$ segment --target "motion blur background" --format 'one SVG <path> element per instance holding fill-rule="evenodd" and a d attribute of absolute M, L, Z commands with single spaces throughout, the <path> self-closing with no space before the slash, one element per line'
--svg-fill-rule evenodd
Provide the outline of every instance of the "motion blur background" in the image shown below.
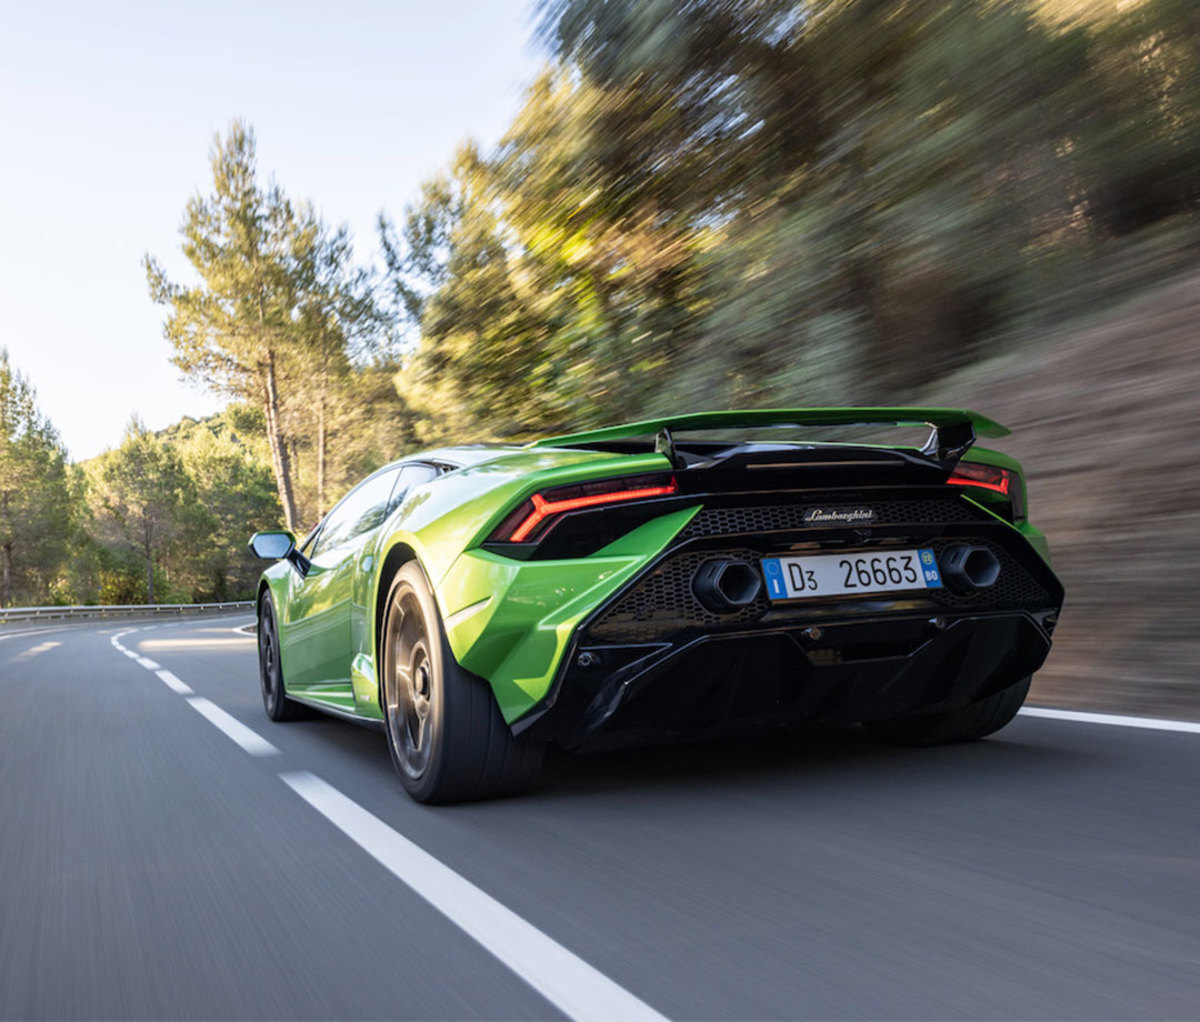
<path fill-rule="evenodd" d="M 1035 683 L 1035 702 L 1199 717 L 1200 512 L 1196 511 L 1200 370 L 1200 6 L 1193 0 L 696 0 L 550 0 L 532 10 L 532 40 L 544 62 L 499 145 L 462 144 L 398 212 L 381 212 L 374 236 L 356 238 L 318 213 L 321 196 L 290 195 L 287 166 L 258 167 L 254 127 L 244 121 L 196 125 L 198 171 L 207 134 L 218 128 L 200 194 L 182 209 L 182 261 L 151 251 L 142 270 L 165 325 L 161 357 L 229 403 L 218 414 L 153 431 L 135 418 L 118 447 L 74 464 L 18 364 L 0 357 L 0 605 L 246 598 L 258 570 L 243 548 L 249 532 L 286 520 L 303 530 L 367 471 L 409 451 L 448 440 L 518 440 L 663 413 L 728 407 L 931 403 L 980 409 L 1016 432 L 998 445 L 1026 462 L 1033 519 L 1046 531 L 1069 597 L 1053 655 Z"/>

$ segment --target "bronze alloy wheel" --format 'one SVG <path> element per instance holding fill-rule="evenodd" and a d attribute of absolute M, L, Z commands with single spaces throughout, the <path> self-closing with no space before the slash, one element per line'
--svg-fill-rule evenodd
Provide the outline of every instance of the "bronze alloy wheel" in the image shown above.
<path fill-rule="evenodd" d="M 522 790 L 535 780 L 545 751 L 541 745 L 514 739 L 487 681 L 464 670 L 454 656 L 442 627 L 440 614 L 426 575 L 417 561 L 402 565 L 389 588 L 381 637 L 381 699 L 390 754 L 404 787 L 417 801 L 439 803 L 477 799 Z"/>
<path fill-rule="evenodd" d="M 384 685 L 386 725 L 397 765 L 404 775 L 415 781 L 424 775 L 429 766 L 435 691 L 434 680 L 435 666 L 431 657 L 429 632 L 419 596 L 407 580 L 401 580 L 392 591 L 386 619 Z"/>

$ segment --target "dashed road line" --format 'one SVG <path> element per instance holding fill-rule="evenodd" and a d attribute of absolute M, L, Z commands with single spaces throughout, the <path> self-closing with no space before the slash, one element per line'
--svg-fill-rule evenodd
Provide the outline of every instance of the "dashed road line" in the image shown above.
<path fill-rule="evenodd" d="M 157 676 L 173 691 L 179 694 L 185 695 L 189 695 L 193 694 L 193 690 L 169 670 L 161 669 L 156 671 Z"/>
<path fill-rule="evenodd" d="M 280 773 L 280 777 L 306 802 L 388 870 L 569 1017 L 580 1022 L 614 1018 L 634 1020 L 665 1020 L 658 1012 L 334 788 L 308 771 Z M 124 647 L 120 640 L 128 631 L 111 637 L 112 646 L 155 673 L 171 690 L 185 696 L 188 704 L 251 756 L 278 756 L 281 750 L 208 699 L 194 694 L 192 689 L 170 671 Z"/>
<path fill-rule="evenodd" d="M 192 695 L 187 698 L 187 702 L 211 723 L 249 754 L 258 757 L 278 755 L 279 749 L 256 732 L 242 723 L 205 697 Z"/>
<path fill-rule="evenodd" d="M 664 1020 L 664 1016 L 427 852 L 318 777 L 304 770 L 279 775 L 294 791 L 372 857 L 573 1020 Z"/>

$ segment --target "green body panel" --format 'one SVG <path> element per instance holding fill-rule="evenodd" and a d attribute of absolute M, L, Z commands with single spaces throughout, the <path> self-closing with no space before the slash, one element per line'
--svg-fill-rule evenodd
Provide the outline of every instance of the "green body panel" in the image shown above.
<path fill-rule="evenodd" d="M 1004 436 L 1008 430 L 989 419 L 960 409 L 815 409 L 712 413 L 653 420 L 516 447 L 466 447 L 427 452 L 407 460 L 419 462 L 449 461 L 463 466 L 410 490 L 389 518 L 350 547 L 314 559 L 307 577 L 286 560 L 274 563 L 262 575 L 262 586 L 272 593 L 279 621 L 281 662 L 288 693 L 332 710 L 380 720 L 376 611 L 398 559 L 417 558 L 432 586 L 452 653 L 465 668 L 489 681 L 506 722 L 518 720 L 548 694 L 572 635 L 582 621 L 660 553 L 699 511 L 698 505 L 672 511 L 646 522 L 592 556 L 560 560 L 520 560 L 492 553 L 480 545 L 517 503 L 545 488 L 604 478 L 671 470 L 667 456 L 650 450 L 635 455 L 569 447 L 573 444 L 642 436 L 659 431 L 792 424 L 808 425 L 865 423 L 926 424 L 936 427 L 971 423 L 981 436 Z M 965 459 L 1021 471 L 1009 455 L 973 447 Z M 1042 533 L 1024 520 L 1015 527 L 1048 562 L 1050 553 Z M 991 498 L 973 492 L 970 497 L 986 509 Z"/>
<path fill-rule="evenodd" d="M 669 470 L 669 461 L 661 454 L 631 455 L 582 450 L 497 447 L 428 452 L 411 460 L 432 461 L 451 456 L 473 462 L 412 490 L 382 526 L 363 537 L 361 544 L 333 563 L 317 557 L 307 578 L 284 560 L 272 565 L 262 575 L 279 611 L 282 667 L 288 694 L 369 719 L 381 719 L 377 664 L 377 601 L 389 552 L 398 548 L 415 555 L 430 580 L 454 655 L 469 669 L 488 678 L 510 722 L 529 708 L 548 691 L 563 647 L 576 623 L 672 539 L 695 511 L 677 512 L 645 525 L 613 546 L 620 549 L 568 561 L 520 562 L 475 549 L 514 505 L 540 489 L 594 479 Z M 472 621 L 490 622 L 495 618 L 496 631 L 481 642 L 482 625 L 473 629 Z M 491 593 L 494 599 L 475 614 L 462 612 Z M 526 642 L 504 643 L 521 628 Z M 568 593 L 574 609 L 563 606 Z"/>
<path fill-rule="evenodd" d="M 699 504 L 651 520 L 590 557 L 567 560 L 517 561 L 479 549 L 463 553 L 442 581 L 439 594 L 446 608 L 458 607 L 443 615 L 452 652 L 465 669 L 489 679 L 505 721 L 512 723 L 548 695 L 561 658 L 578 623 L 652 560 L 696 514 Z"/>

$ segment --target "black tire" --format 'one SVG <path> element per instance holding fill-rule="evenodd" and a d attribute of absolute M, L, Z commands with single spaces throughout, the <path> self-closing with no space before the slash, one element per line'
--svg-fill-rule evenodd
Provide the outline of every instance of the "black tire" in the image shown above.
<path fill-rule="evenodd" d="M 974 741 L 998 731 L 1013 719 L 1024 702 L 1031 684 L 1031 677 L 1026 677 L 1014 685 L 959 710 L 942 713 L 925 714 L 887 720 L 864 722 L 864 727 L 875 738 L 891 744 L 906 746 L 929 746 Z"/>
<path fill-rule="evenodd" d="M 261 691 L 266 714 L 272 721 L 281 722 L 300 719 L 308 715 L 304 707 L 287 697 L 283 679 L 280 657 L 280 646 L 275 609 L 270 593 L 265 593 L 260 603 L 258 623 L 258 641 Z"/>
<path fill-rule="evenodd" d="M 405 563 L 393 580 L 385 606 L 381 650 L 381 698 L 390 755 L 405 788 L 413 799 L 425 803 L 447 803 L 483 799 L 517 792 L 534 783 L 544 757 L 544 746 L 513 737 L 486 682 L 461 668 L 450 651 L 428 581 L 418 562 Z"/>

